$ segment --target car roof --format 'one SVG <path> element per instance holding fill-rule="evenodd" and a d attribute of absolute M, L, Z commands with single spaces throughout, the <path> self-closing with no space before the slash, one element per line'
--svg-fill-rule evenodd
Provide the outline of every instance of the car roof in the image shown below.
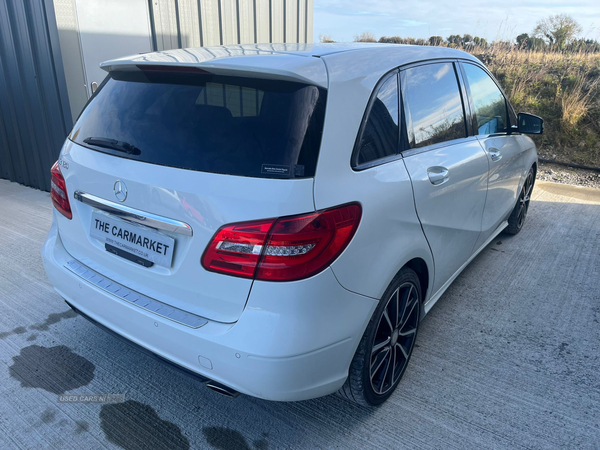
<path fill-rule="evenodd" d="M 105 62 L 100 65 L 105 70 L 125 70 L 130 67 L 139 67 L 145 65 L 176 66 L 193 67 L 215 73 L 227 73 L 231 71 L 244 72 L 251 74 L 271 75 L 277 78 L 285 78 L 314 83 L 326 87 L 328 83 L 327 74 L 320 59 L 326 62 L 331 58 L 335 58 L 336 64 L 348 64 L 355 75 L 365 76 L 415 62 L 433 59 L 452 58 L 468 59 L 477 61 L 475 57 L 460 50 L 444 47 L 415 46 L 396 44 L 364 43 L 319 43 L 315 44 L 252 44 L 176 49 L 133 55 Z"/>

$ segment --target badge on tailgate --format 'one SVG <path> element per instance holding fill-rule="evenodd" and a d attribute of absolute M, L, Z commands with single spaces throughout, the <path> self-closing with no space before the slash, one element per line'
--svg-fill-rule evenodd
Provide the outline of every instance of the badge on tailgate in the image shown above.
<path fill-rule="evenodd" d="M 113 216 L 97 212 L 93 212 L 92 217 L 90 233 L 92 237 L 97 239 L 104 243 L 164 267 L 171 267 L 175 242 L 174 239 L 166 235 L 141 226 L 136 225 Z"/>

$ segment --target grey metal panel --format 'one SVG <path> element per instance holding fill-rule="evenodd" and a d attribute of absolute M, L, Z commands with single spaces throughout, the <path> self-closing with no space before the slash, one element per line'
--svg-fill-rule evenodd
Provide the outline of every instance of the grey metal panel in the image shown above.
<path fill-rule="evenodd" d="M 276 43 L 284 43 L 284 11 L 283 2 L 286 0 L 271 0 L 271 33 L 269 42 Z"/>
<path fill-rule="evenodd" d="M 284 0 L 285 19 L 284 26 L 284 31 L 285 35 L 284 38 L 286 43 L 292 43 L 303 42 L 298 40 L 298 12 L 299 0 Z"/>
<path fill-rule="evenodd" d="M 158 50 L 203 46 L 225 45 L 257 43 L 297 43 L 312 42 L 312 30 L 313 0 L 148 0 L 151 9 L 153 36 Z"/>
<path fill-rule="evenodd" d="M 93 84 L 100 85 L 106 75 L 105 71 L 100 68 L 100 64 L 104 61 L 132 54 L 152 51 L 152 47 L 147 0 L 129 0 L 125 3 L 121 0 L 102 0 L 102 3 L 85 0 L 75 0 L 77 17 L 78 33 L 84 64 L 87 95 L 91 97 Z"/>
<path fill-rule="evenodd" d="M 178 10 L 179 12 L 179 19 L 181 39 L 181 44 L 182 48 L 198 47 L 202 46 L 200 38 L 200 29 L 198 9 L 198 0 L 179 0 Z"/>
<path fill-rule="evenodd" d="M 62 60 L 61 64 L 64 69 L 65 77 L 68 93 L 71 116 L 75 121 L 88 99 L 87 89 L 85 77 L 85 71 L 81 47 L 75 0 L 54 0 L 54 9 L 58 31 L 58 35 L 62 56 Z M 48 0 L 48 4 L 53 3 Z"/>
<path fill-rule="evenodd" d="M 44 2 L 47 21 L 52 25 L 47 27 L 50 46 L 56 77 L 56 86 L 61 100 L 60 102 L 62 107 L 65 130 L 70 130 L 75 120 L 71 105 L 66 77 L 63 62 L 64 55 L 61 48 L 60 41 L 60 37 L 57 28 L 57 22 L 52 1 L 45 0 Z"/>
<path fill-rule="evenodd" d="M 313 43 L 313 34 L 314 16 L 313 11 L 314 13 L 314 0 L 306 0 L 306 18 L 305 43 Z"/>
<path fill-rule="evenodd" d="M 306 43 L 306 15 L 307 9 L 306 0 L 298 0 L 297 3 L 297 38 L 296 42 L 301 43 Z"/>
<path fill-rule="evenodd" d="M 220 8 L 218 0 L 199 0 L 201 22 L 202 38 L 202 45 L 207 46 L 222 45 L 220 19 Z"/>
<path fill-rule="evenodd" d="M 240 43 L 252 43 L 256 42 L 255 37 L 254 0 L 237 0 L 239 9 L 239 16 L 238 20 L 239 24 L 239 37 Z"/>
<path fill-rule="evenodd" d="M 270 24 L 271 20 L 270 5 L 270 0 L 254 0 L 256 5 L 256 43 L 270 43 Z"/>
<path fill-rule="evenodd" d="M 237 4 L 237 0 L 219 0 L 221 5 L 221 21 L 223 40 L 223 45 L 228 45 L 240 43 L 238 39 L 238 23 Z"/>
<path fill-rule="evenodd" d="M 60 56 L 60 48 L 51 46 L 57 44 L 58 38 L 52 7 L 41 0 L 27 0 L 16 2 L 8 0 L 0 0 L 0 95 L 0 130 L 3 136 L 0 142 L 0 177 L 49 191 L 50 183 L 49 169 L 58 155 L 63 142 L 72 124 L 62 71 L 56 64 Z"/>
<path fill-rule="evenodd" d="M 152 8 L 152 13 L 154 20 L 154 32 L 158 51 L 180 48 L 180 41 L 177 12 L 178 6 L 178 0 L 154 0 L 151 2 Z"/>

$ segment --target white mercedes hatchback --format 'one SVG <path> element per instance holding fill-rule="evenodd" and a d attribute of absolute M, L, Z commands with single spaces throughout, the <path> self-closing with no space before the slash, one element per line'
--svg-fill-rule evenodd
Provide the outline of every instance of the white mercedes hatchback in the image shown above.
<path fill-rule="evenodd" d="M 102 64 L 108 75 L 83 110 L 52 169 L 53 224 L 42 251 L 46 271 L 57 292 L 82 316 L 176 365 L 201 376 L 208 386 L 227 395 L 242 393 L 266 399 L 287 401 L 307 399 L 337 392 L 360 404 L 379 405 L 392 394 L 408 365 L 421 320 L 468 263 L 500 232 L 518 233 L 526 218 L 537 165 L 536 145 L 525 133 L 542 133 L 542 119 L 526 114 L 516 115 L 496 81 L 479 61 L 467 53 L 447 48 L 393 45 L 287 45 L 233 46 L 176 50 L 132 56 Z"/>

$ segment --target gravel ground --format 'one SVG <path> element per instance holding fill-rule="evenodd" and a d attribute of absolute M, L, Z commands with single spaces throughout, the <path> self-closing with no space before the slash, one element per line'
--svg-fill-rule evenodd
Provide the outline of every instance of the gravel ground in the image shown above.
<path fill-rule="evenodd" d="M 539 180 L 555 182 L 565 184 L 588 187 L 600 189 L 600 172 L 593 171 L 589 170 L 572 168 L 555 164 L 540 162 L 539 168 L 536 178 Z"/>

